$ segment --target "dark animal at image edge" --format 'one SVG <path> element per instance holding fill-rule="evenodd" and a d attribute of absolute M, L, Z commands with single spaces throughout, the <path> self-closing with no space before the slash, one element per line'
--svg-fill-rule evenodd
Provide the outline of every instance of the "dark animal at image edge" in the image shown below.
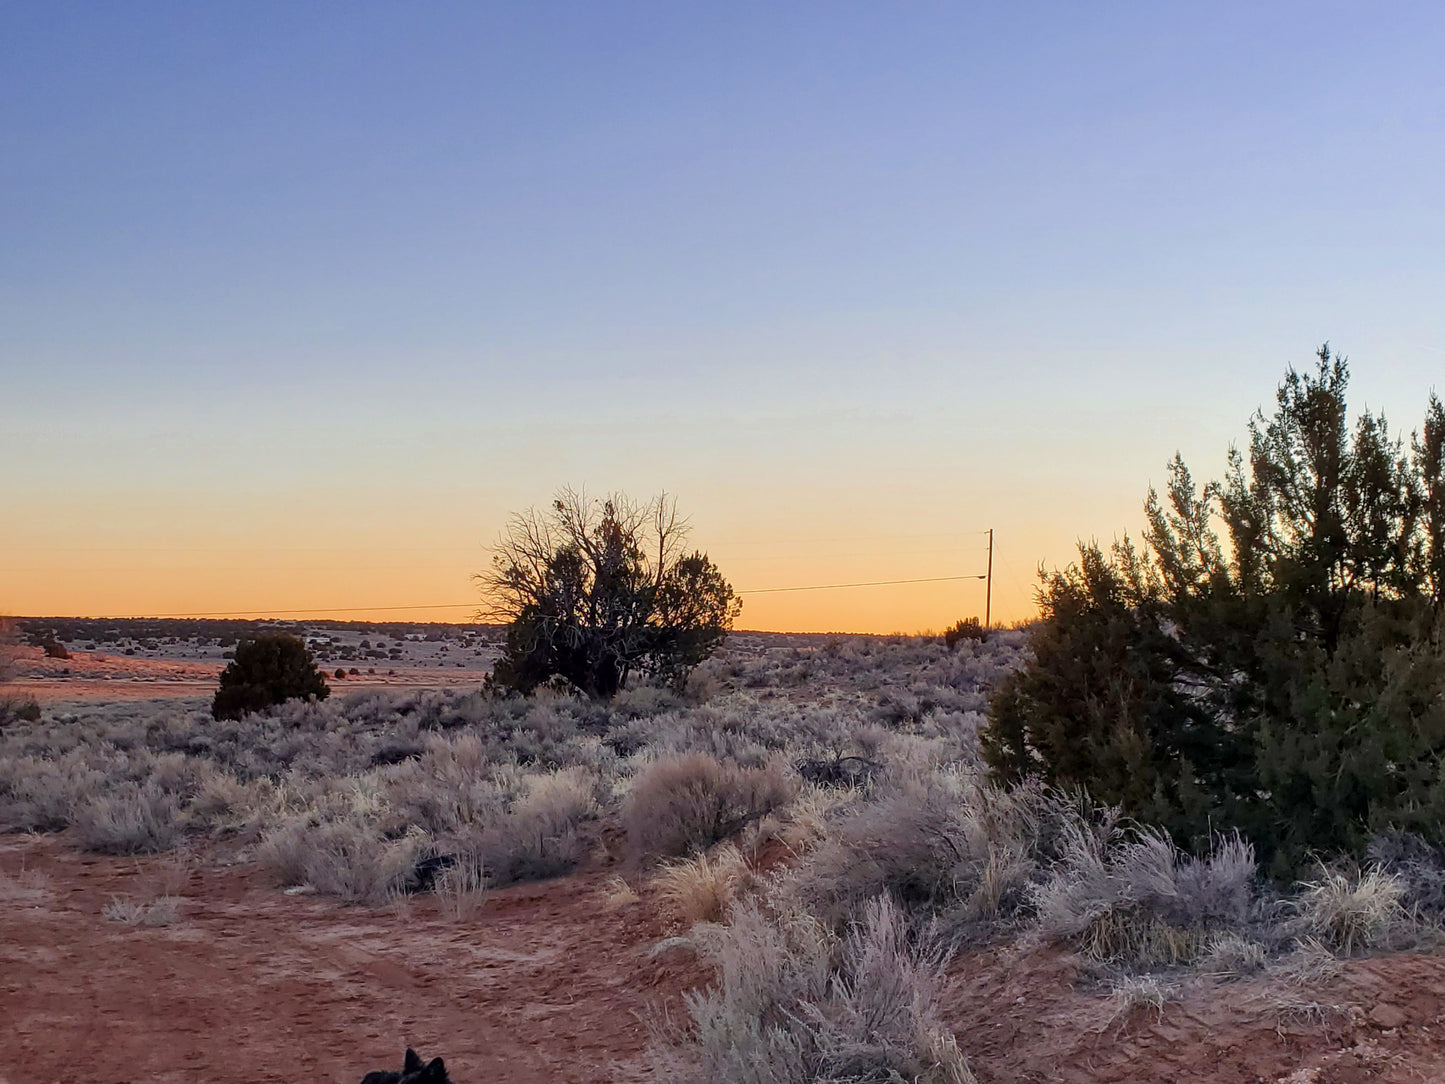
<path fill-rule="evenodd" d="M 446 1071 L 443 1059 L 438 1056 L 425 1065 L 417 1053 L 409 1047 L 405 1053 L 403 1066 L 400 1072 L 384 1070 L 369 1072 L 362 1079 L 360 1084 L 453 1084 Z"/>

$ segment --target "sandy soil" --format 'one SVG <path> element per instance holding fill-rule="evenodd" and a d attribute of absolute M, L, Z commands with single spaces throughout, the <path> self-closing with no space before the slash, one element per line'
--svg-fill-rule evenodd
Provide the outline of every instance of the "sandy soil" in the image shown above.
<path fill-rule="evenodd" d="M 494 892 L 474 918 L 457 921 L 423 897 L 400 909 L 348 909 L 313 897 L 289 896 L 264 883 L 254 868 L 198 859 L 178 871 L 173 859 L 115 859 L 77 854 L 62 837 L 0 839 L 0 1008 L 3 1084 L 306 1081 L 354 1084 L 368 1069 L 391 1066 L 406 1043 L 445 1057 L 458 1084 L 497 1080 L 524 1082 L 638 1081 L 645 1075 L 646 1020 L 665 1010 L 682 1017 L 681 991 L 709 980 L 706 968 L 684 956 L 649 957 L 650 946 L 673 931 L 647 900 L 609 911 L 604 902 L 610 869 Z M 1066 957 L 1052 950 L 1007 948 L 967 954 L 955 960 L 944 1011 L 983 1084 L 1212 1081 L 1224 1084 L 1387 1084 L 1445 1080 L 1445 958 L 1406 954 L 1354 961 L 1323 988 L 1300 992 L 1270 981 L 1200 985 L 1179 1002 L 1119 1020 Z M 166 889 L 182 896 L 180 919 L 163 928 L 130 927 L 106 920 L 101 911 L 112 898 L 150 899 Z"/>
<path fill-rule="evenodd" d="M 166 859 L 113 859 L 78 854 L 57 838 L 11 837 L 0 841 L 0 1044 L 0 1080 L 9 1084 L 187 1082 L 316 1081 L 355 1084 L 367 1070 L 394 1067 L 408 1043 L 430 1056 L 443 1055 L 456 1081 L 574 1082 L 638 1080 L 648 1035 L 643 1019 L 654 1002 L 671 1002 L 703 976 L 695 963 L 653 963 L 647 950 L 667 932 L 644 904 L 605 909 L 605 872 L 493 892 L 478 915 L 464 922 L 441 914 L 432 899 L 416 899 L 403 909 L 348 909 L 313 897 L 289 896 L 262 882 L 253 868 L 196 864 L 180 879 L 181 915 L 163 928 L 130 927 L 106 920 L 101 911 L 112 898 L 154 899 L 175 869 Z"/>

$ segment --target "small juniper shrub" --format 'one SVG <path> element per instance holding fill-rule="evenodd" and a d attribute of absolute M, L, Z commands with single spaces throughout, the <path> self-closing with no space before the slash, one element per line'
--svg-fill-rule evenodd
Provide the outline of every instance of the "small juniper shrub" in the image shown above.
<path fill-rule="evenodd" d="M 988 634 L 977 617 L 971 617 L 958 621 L 944 632 L 944 642 L 947 648 L 951 651 L 961 642 L 966 640 L 971 641 L 982 642 L 987 640 Z"/>
<path fill-rule="evenodd" d="M 217 719 L 237 719 L 250 712 L 258 712 L 291 699 L 326 699 L 330 691 L 304 642 L 293 635 L 260 635 L 237 644 L 234 658 L 223 671 L 212 707 L 212 715 Z"/>

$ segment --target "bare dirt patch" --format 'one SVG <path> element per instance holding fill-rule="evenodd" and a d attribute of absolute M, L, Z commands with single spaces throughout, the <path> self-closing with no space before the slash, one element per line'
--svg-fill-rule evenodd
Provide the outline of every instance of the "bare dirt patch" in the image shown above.
<path fill-rule="evenodd" d="M 492 892 L 476 917 L 458 922 L 423 896 L 397 908 L 346 908 L 314 897 L 287 895 L 263 881 L 255 867 L 199 858 L 177 881 L 173 858 L 117 859 L 79 854 L 61 837 L 14 837 L 0 842 L 0 1017 L 5 1023 L 8 1084 L 65 1080 L 220 1084 L 295 1079 L 354 1084 L 367 1069 L 390 1066 L 407 1043 L 444 1056 L 460 1084 L 489 1080 L 587 1082 L 643 1080 L 649 1018 L 662 1011 L 684 1018 L 681 991 L 709 981 L 709 970 L 684 953 L 649 957 L 651 946 L 675 931 L 651 900 L 607 908 L 609 869 Z M 1387 1084 L 1440 1080 L 1445 1062 L 1445 958 L 1405 954 L 1349 962 L 1325 987 L 1299 992 L 1268 979 L 1225 986 L 1200 983 L 1178 1002 L 1111 1021 L 1111 1006 L 1057 950 L 1001 948 L 956 957 L 942 1012 L 983 1084 L 1214 1081 L 1224 1084 Z M 164 927 L 129 926 L 106 919 L 103 909 L 114 899 L 146 899 L 162 886 L 179 897 L 179 918 Z"/>
<path fill-rule="evenodd" d="M 609 911 L 603 904 L 607 875 L 601 872 L 492 892 L 479 914 L 464 923 L 443 916 L 427 897 L 399 909 L 349 909 L 313 897 L 289 896 L 262 882 L 254 867 L 197 863 L 178 887 L 180 917 L 162 928 L 131 927 L 106 920 L 102 910 L 115 897 L 145 896 L 166 874 L 165 859 L 115 859 L 76 854 L 62 839 L 15 837 L 0 842 L 0 876 L 18 888 L 0 909 L 0 1009 L 9 1082 L 245 1082 L 300 1079 L 353 1084 L 369 1069 L 391 1067 L 407 1044 L 445 1057 L 456 1081 L 569 1081 L 640 1080 L 648 1034 L 643 1018 L 653 1003 L 670 1002 L 705 975 L 696 965 L 652 962 L 647 951 L 665 932 L 649 907 L 636 904 Z"/>
<path fill-rule="evenodd" d="M 226 661 L 172 657 L 156 658 L 74 650 L 63 660 L 48 658 L 40 648 L 24 647 L 18 649 L 21 674 L 6 687 L 11 691 L 44 704 L 73 701 L 86 703 L 159 699 L 208 699 L 213 695 Z M 482 665 L 445 669 L 400 663 L 393 665 L 368 668 L 377 672 L 336 678 L 330 670 L 323 670 L 334 694 L 377 688 L 451 688 L 479 686 L 489 668 Z"/>
<path fill-rule="evenodd" d="M 1117 1020 L 1108 999 L 1088 991 L 1073 960 L 1051 949 L 1027 951 L 1010 948 L 973 954 L 955 962 L 955 980 L 943 1006 L 943 1016 L 968 1054 L 980 1084 L 1097 1084 L 1170 1084 L 1181 1081 L 1208 1081 L 1220 1084 L 1400 1084 L 1445 1080 L 1445 957 L 1403 954 L 1348 961 L 1337 977 L 1318 987 L 1297 990 L 1274 978 L 1224 985 L 1200 981 L 1185 986 L 1182 997 L 1158 1010 L 1140 1008 Z"/>

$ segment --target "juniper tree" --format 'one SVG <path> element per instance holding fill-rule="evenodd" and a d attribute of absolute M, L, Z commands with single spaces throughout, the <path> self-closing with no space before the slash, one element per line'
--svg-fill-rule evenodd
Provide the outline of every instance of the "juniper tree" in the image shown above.
<path fill-rule="evenodd" d="M 534 510 L 514 516 L 496 548 L 491 572 L 479 576 L 486 598 L 485 616 L 508 623 L 505 649 L 492 674 L 494 684 L 526 693 L 555 676 L 564 679 L 591 697 L 610 698 L 636 674 L 676 687 L 723 642 L 740 609 L 740 601 L 713 562 L 702 551 L 687 551 L 688 525 L 665 494 L 642 504 L 617 493 L 597 502 L 574 490 L 561 490 L 545 513 Z"/>
<path fill-rule="evenodd" d="M 1381 416 L 1366 412 L 1348 424 L 1348 366 L 1325 346 L 1312 373 L 1287 372 L 1270 416 L 1258 411 L 1249 424 L 1247 450 L 1230 449 L 1224 481 L 1197 486 L 1180 456 L 1171 461 L 1165 494 L 1147 493 L 1143 545 L 1082 546 L 1079 563 L 1045 578 L 1039 591 L 1044 619 L 1034 638 L 1035 660 L 1005 682 L 995 697 L 984 752 L 996 776 L 1013 779 L 1033 772 L 1059 785 L 1088 787 L 1093 795 L 1168 826 L 1182 842 L 1200 844 L 1211 831 L 1242 827 L 1285 869 L 1313 850 L 1359 847 L 1371 831 L 1393 825 L 1439 833 L 1445 806 L 1445 662 L 1441 616 L 1445 561 L 1445 412 L 1432 395 L 1423 427 L 1406 447 Z"/>

